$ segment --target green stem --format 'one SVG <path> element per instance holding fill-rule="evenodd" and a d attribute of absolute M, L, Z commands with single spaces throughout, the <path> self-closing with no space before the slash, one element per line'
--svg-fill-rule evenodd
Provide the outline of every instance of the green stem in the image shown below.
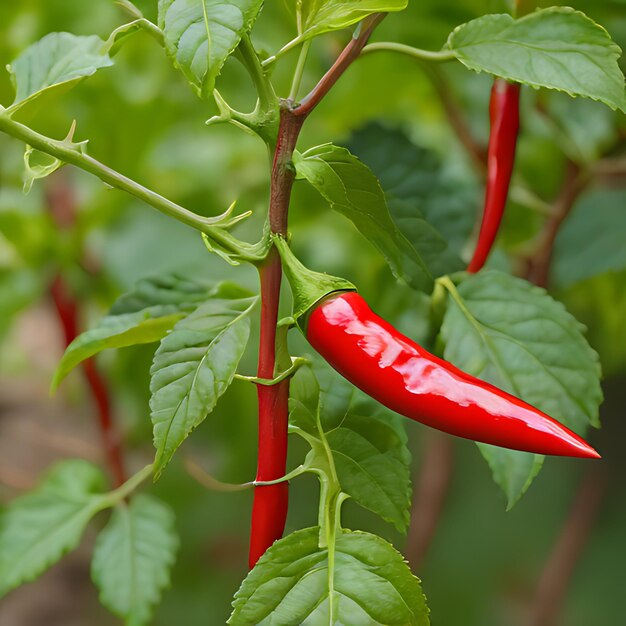
<path fill-rule="evenodd" d="M 410 56 L 422 61 L 439 62 L 444 62 L 451 61 L 456 59 L 456 55 L 453 51 L 447 50 L 434 51 L 424 50 L 403 44 L 392 42 L 380 42 L 366 45 L 360 55 L 376 52 L 395 52 Z"/>
<path fill-rule="evenodd" d="M 108 493 L 103 496 L 103 503 L 105 508 L 114 506 L 129 496 L 146 480 L 152 475 L 153 469 L 153 465 L 151 464 L 145 467 L 116 489 Z"/>
<path fill-rule="evenodd" d="M 290 92 L 289 99 L 295 101 L 297 98 L 299 90 L 301 85 L 306 62 L 311 45 L 311 40 L 307 40 L 302 46 L 297 65 L 295 71 Z"/>
<path fill-rule="evenodd" d="M 251 245 L 239 241 L 225 230 L 214 225 L 214 219 L 198 215 L 167 199 L 148 188 L 112 169 L 85 153 L 83 144 L 74 143 L 69 138 L 61 141 L 50 138 L 12 119 L 6 111 L 0 109 L 0 131 L 15 138 L 40 151 L 79 168 L 92 174 L 110 186 L 124 191 L 148 204 L 162 213 L 205 234 L 218 246 L 246 261 L 257 262 L 263 258 L 263 253 Z"/>
<path fill-rule="evenodd" d="M 164 46 L 164 35 L 162 30 L 155 24 L 149 20 L 143 18 L 138 21 L 138 25 L 160 43 L 161 46 Z"/>
<path fill-rule="evenodd" d="M 260 107 L 263 112 L 278 112 L 278 99 L 271 83 L 261 64 L 259 57 L 248 35 L 244 35 L 241 40 L 239 47 L 239 51 L 241 59 L 255 85 L 259 98 Z"/>
<path fill-rule="evenodd" d="M 133 4 L 130 0 L 116 0 L 116 4 L 130 15 L 135 18 L 143 18 L 143 14 L 140 9 Z"/>
<path fill-rule="evenodd" d="M 185 470 L 203 487 L 212 491 L 229 493 L 245 491 L 253 487 L 255 483 L 251 482 L 240 484 L 226 483 L 219 480 L 212 476 L 208 473 L 190 458 L 184 458 Z"/>
<path fill-rule="evenodd" d="M 155 24 L 145 18 L 141 10 L 128 0 L 117 0 L 116 4 L 127 13 L 136 20 L 136 24 L 138 25 L 156 39 L 162 45 L 164 45 L 164 38 L 163 31 Z M 129 25 L 125 25 L 119 28 L 123 28 Z"/>
<path fill-rule="evenodd" d="M 279 58 L 291 50 L 296 47 L 301 43 L 303 39 L 301 35 L 297 35 L 299 36 L 289 42 L 284 46 L 277 52 L 272 56 L 266 59 L 262 63 L 262 67 L 264 68 L 269 66 L 275 62 Z"/>
<path fill-rule="evenodd" d="M 267 481 L 260 481 L 256 480 L 248 484 L 255 486 L 267 486 L 279 484 L 290 481 L 294 478 L 298 477 L 303 474 L 311 471 L 310 467 L 304 464 L 299 466 L 284 476 L 278 479 Z"/>
<path fill-rule="evenodd" d="M 298 357 L 293 360 L 292 365 L 278 376 L 272 379 L 268 379 L 250 376 L 245 376 L 238 374 L 235 375 L 235 379 L 246 382 L 250 382 L 259 385 L 270 386 L 274 386 L 293 376 L 301 366 L 311 363 L 310 361 L 303 357 Z"/>

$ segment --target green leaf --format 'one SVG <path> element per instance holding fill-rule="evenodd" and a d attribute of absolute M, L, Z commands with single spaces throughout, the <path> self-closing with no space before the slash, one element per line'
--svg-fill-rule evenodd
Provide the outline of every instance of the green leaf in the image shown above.
<path fill-rule="evenodd" d="M 589 424 L 599 427 L 598 414 L 602 397 L 598 357 L 584 338 L 582 326 L 568 313 L 563 305 L 550 297 L 545 291 L 523 280 L 495 271 L 486 271 L 466 278 L 457 289 L 451 289 L 451 296 L 441 331 L 445 345 L 445 358 L 468 373 L 479 377 L 511 393 L 543 411 L 580 433 L 584 433 Z M 491 467 L 496 481 L 504 490 L 510 507 L 522 496 L 539 470 L 544 457 L 478 444 Z"/>
<path fill-rule="evenodd" d="M 568 287 L 580 281 L 611 271 L 619 271 L 626 268 L 626 247 L 624 243 L 626 236 L 626 212 L 624 208 L 626 201 L 626 192 L 622 190 L 597 190 L 581 199 L 559 231 L 555 244 L 554 257 L 552 268 L 552 276 L 555 284 L 559 287 Z"/>
<path fill-rule="evenodd" d="M 536 11 L 517 20 L 507 14 L 487 15 L 459 26 L 451 33 L 448 44 L 459 60 L 469 68 L 478 72 L 483 71 L 537 88 L 542 87 L 563 91 L 574 97 L 581 96 L 600 101 L 614 109 L 623 109 L 626 105 L 624 90 L 624 77 L 617 63 L 622 51 L 611 39 L 607 31 L 582 13 L 567 7 L 555 7 Z"/>
<path fill-rule="evenodd" d="M 101 319 L 95 327 L 83 333 L 69 345 L 55 373 L 52 384 L 52 390 L 56 389 L 64 378 L 81 362 L 106 349 L 126 347 L 159 341 L 181 319 L 196 308 L 198 304 L 210 297 L 220 294 L 222 290 L 239 289 L 228 283 L 213 286 L 207 283 L 189 281 L 176 275 L 140 280 L 133 291 L 120 297 L 111 308 L 109 315 Z"/>
<path fill-rule="evenodd" d="M 170 570 L 174 562 L 179 541 L 174 526 L 174 515 L 169 507 L 154 497 L 142 494 L 133 497 L 129 505 L 122 503 L 115 508 L 108 524 L 99 535 L 95 545 L 91 570 L 93 579 L 100 591 L 101 603 L 131 626 L 141 626 L 150 622 L 154 606 L 160 601 L 161 593 L 170 583 Z"/>
<path fill-rule="evenodd" d="M 302 5 L 303 40 L 316 36 L 322 33 L 346 28 L 362 20 L 369 15 L 380 12 L 391 12 L 403 10 L 407 7 L 408 0 L 303 0 Z"/>
<path fill-rule="evenodd" d="M 321 451 L 330 451 L 341 490 L 361 505 L 394 525 L 401 533 L 408 527 L 411 492 L 410 477 L 410 456 L 405 432 L 401 420 L 375 403 L 361 396 L 351 384 L 327 367 L 315 368 L 322 387 L 321 393 L 315 377 L 309 368 L 302 368 L 293 379 L 290 404 L 291 411 L 290 422 L 306 431 L 317 443 L 307 461 L 307 465 L 325 470 L 328 464 L 327 458 Z"/>
<path fill-rule="evenodd" d="M 234 626 L 268 626 L 272 624 L 300 624 L 311 626 L 322 624 L 358 624 L 396 626 L 425 626 L 429 625 L 428 610 L 420 582 L 411 572 L 401 554 L 380 537 L 362 532 L 338 531 L 335 550 L 329 560 L 329 550 L 318 546 L 319 528 L 309 528 L 298 531 L 275 543 L 260 560 L 244 581 L 233 602 L 234 610 L 228 623 Z"/>
<path fill-rule="evenodd" d="M 367 166 L 344 148 L 326 144 L 309 150 L 302 154 L 294 154 L 294 163 L 299 177 L 308 180 L 335 209 L 351 220 L 359 231 L 381 252 L 396 277 L 403 280 L 417 290 L 430 291 L 432 287 L 432 277 L 424 260 L 401 232 L 392 220 L 383 191 L 377 178 Z"/>
<path fill-rule="evenodd" d="M 326 434 L 327 440 L 331 450 L 342 490 L 365 508 L 377 514 L 383 519 L 393 524 L 401 532 L 405 532 L 409 522 L 410 490 L 410 454 L 407 447 L 407 439 L 399 420 L 393 420 L 380 416 L 369 416 L 360 411 L 354 414 L 349 414 L 340 426 Z"/>
<path fill-rule="evenodd" d="M 226 390 L 232 381 L 248 341 L 250 330 L 249 316 L 257 301 L 257 297 L 233 300 L 217 298 L 206 302 L 186 318 L 180 321 L 162 341 L 155 355 L 151 370 L 151 397 L 150 404 L 156 452 L 155 465 L 155 477 L 159 476 L 178 447 L 214 408 L 219 398 Z"/>
<path fill-rule="evenodd" d="M 64 32 L 48 34 L 29 47 L 8 67 L 16 92 L 14 103 L 7 109 L 10 114 L 45 94 L 67 90 L 85 78 L 92 75 L 99 69 L 111 66 L 113 63 L 106 51 L 106 43 L 97 36 L 79 36 Z"/>
<path fill-rule="evenodd" d="M 98 468 L 83 460 L 69 460 L 60 463 L 50 470 L 38 487 L 14 500 L 1 515 L 0 522 L 0 596 L 20 585 L 35 579 L 69 551 L 77 547 L 86 526 L 92 517 L 106 505 L 102 496 L 105 486 L 104 476 Z"/>
<path fill-rule="evenodd" d="M 212 95 L 216 79 L 219 75 L 225 62 L 236 49 L 243 35 L 249 31 L 257 18 L 264 0 L 159 0 L 158 11 L 158 23 L 164 34 L 166 50 L 176 66 L 181 70 L 199 96 L 205 98 Z"/>
<path fill-rule="evenodd" d="M 370 167 L 379 180 L 384 191 L 392 218 L 401 231 L 424 260 L 432 276 L 439 276 L 461 270 L 464 264 L 449 248 L 448 243 L 426 218 L 424 214 L 441 184 L 441 165 L 435 153 L 417 145 L 400 129 L 388 128 L 374 121 L 353 134 L 348 143 L 349 150 Z M 470 230 L 474 221 L 471 204 L 465 204 L 464 208 L 469 217 Z M 449 204 L 450 194 L 446 194 Z"/>

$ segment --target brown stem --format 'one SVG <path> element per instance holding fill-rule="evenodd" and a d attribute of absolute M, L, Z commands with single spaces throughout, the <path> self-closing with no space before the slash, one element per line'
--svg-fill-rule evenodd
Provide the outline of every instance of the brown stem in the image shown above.
<path fill-rule="evenodd" d="M 417 478 L 415 482 L 411 519 L 405 551 L 405 555 L 413 570 L 417 572 L 421 566 L 434 537 L 439 521 L 441 517 L 452 477 L 454 461 L 454 451 L 452 439 L 447 435 L 434 431 L 426 439 L 424 443 L 425 456 Z"/>
<path fill-rule="evenodd" d="M 387 13 L 379 13 L 371 16 L 362 22 L 359 35 L 351 40 L 340 55 L 336 61 L 315 87 L 300 103 L 294 110 L 295 115 L 304 117 L 308 116 L 332 88 L 353 62 L 358 58 L 378 24 L 386 17 Z"/>
<path fill-rule="evenodd" d="M 109 392 L 105 380 L 97 369 L 94 359 L 88 359 L 82 363 L 83 372 L 96 408 L 105 458 L 116 488 L 126 481 L 121 444 L 121 438 L 112 414 Z M 60 274 L 55 277 L 50 287 L 50 295 L 54 303 L 58 317 L 63 329 L 66 347 L 80 334 L 80 305 Z M 69 229 L 75 224 L 76 212 L 76 202 L 73 190 L 69 184 L 58 175 L 55 180 L 48 185 L 46 196 L 48 209 L 59 229 Z"/>
<path fill-rule="evenodd" d="M 572 576 L 591 533 L 607 489 L 608 479 L 605 468 L 595 465 L 587 474 L 580 488 L 564 526 L 543 570 L 537 589 L 529 620 L 527 626 L 555 626 Z"/>
<path fill-rule="evenodd" d="M 273 161 L 271 179 L 269 217 L 271 232 L 287 236 L 289 203 L 296 174 L 292 159 L 305 118 L 297 115 L 288 101 L 282 101 L 281 107 L 279 132 Z"/>
<path fill-rule="evenodd" d="M 572 507 L 540 577 L 527 626 L 555 626 L 570 582 L 579 559 L 589 538 L 606 490 L 608 480 L 606 470 L 601 466 L 593 466 L 583 481 Z M 561 191 L 554 205 L 552 215 L 548 220 L 540 237 L 539 246 L 533 258 L 529 260 L 526 278 L 533 283 L 543 287 L 548 287 L 555 242 L 560 228 L 571 212 L 578 198 L 592 180 L 592 174 L 585 172 L 573 162 L 569 162 Z"/>
<path fill-rule="evenodd" d="M 592 167 L 592 172 L 593 176 L 601 180 L 605 183 L 611 185 L 623 185 L 626 181 L 626 160 L 625 156 L 620 158 L 606 158 L 599 161 Z"/>
<path fill-rule="evenodd" d="M 526 275 L 527 279 L 535 284 L 544 288 L 548 286 L 550 271 L 556 238 L 563 223 L 568 217 L 581 193 L 586 189 L 590 181 L 589 176 L 575 163 L 569 162 L 561 191 L 554 205 L 552 213 L 540 235 L 538 247 L 530 260 Z"/>
<path fill-rule="evenodd" d="M 449 123 L 461 144 L 471 159 L 476 169 L 481 176 L 485 175 L 487 164 L 487 149 L 476 140 L 468 124 L 451 91 L 449 84 L 439 68 L 430 63 L 422 63 L 425 73 L 429 77 L 440 100 Z"/>

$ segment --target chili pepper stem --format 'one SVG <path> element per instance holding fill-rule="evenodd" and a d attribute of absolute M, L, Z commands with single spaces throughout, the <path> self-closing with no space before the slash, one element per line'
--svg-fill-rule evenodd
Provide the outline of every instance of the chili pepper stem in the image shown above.
<path fill-rule="evenodd" d="M 356 291 L 355 285 L 344 279 L 310 270 L 303 265 L 292 252 L 287 242 L 282 236 L 274 235 L 273 241 L 281 257 L 285 273 L 291 287 L 294 301 L 293 314 L 297 324 L 303 327 L 301 320 L 305 317 L 307 312 L 321 300 L 333 293 L 344 291 Z"/>
<path fill-rule="evenodd" d="M 268 379 L 236 374 L 235 379 L 246 382 L 249 382 L 257 385 L 272 386 L 276 385 L 291 377 L 304 365 L 309 364 L 309 360 L 303 357 L 292 359 L 292 365 L 287 369 L 273 379 Z"/>

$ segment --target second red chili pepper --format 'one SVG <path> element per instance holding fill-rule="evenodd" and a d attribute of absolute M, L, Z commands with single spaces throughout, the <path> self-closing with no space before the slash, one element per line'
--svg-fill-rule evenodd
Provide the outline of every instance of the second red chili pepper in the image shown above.
<path fill-rule="evenodd" d="M 519 114 L 520 84 L 496 78 L 491 92 L 490 107 L 491 128 L 488 152 L 486 192 L 483 217 L 477 244 L 473 257 L 468 267 L 469 272 L 476 273 L 483 267 L 491 251 L 501 224 L 508 196 L 515 159 L 517 141 L 520 121 Z"/>

